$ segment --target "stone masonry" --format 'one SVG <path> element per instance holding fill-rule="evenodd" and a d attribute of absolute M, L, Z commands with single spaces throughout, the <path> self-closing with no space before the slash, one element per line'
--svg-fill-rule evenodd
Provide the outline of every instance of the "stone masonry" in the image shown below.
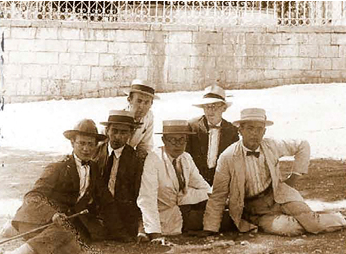
<path fill-rule="evenodd" d="M 124 88 L 128 87 L 132 79 L 139 78 L 151 82 L 158 92 L 186 90 L 200 90 L 209 85 L 216 83 L 227 89 L 240 89 L 270 87 L 289 84 L 346 82 L 346 27 L 229 27 L 225 28 L 172 25 L 151 25 L 139 24 L 58 22 L 54 21 L 17 21 L 1 20 L 0 27 L 5 31 L 4 76 L 5 97 L 8 103 L 66 98 L 105 97 L 121 95 Z"/>

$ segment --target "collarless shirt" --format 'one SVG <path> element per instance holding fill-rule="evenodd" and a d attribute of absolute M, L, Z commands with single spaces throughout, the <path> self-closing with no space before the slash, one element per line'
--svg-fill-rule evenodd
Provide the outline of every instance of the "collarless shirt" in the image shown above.
<path fill-rule="evenodd" d="M 113 163 L 109 178 L 108 187 L 109 190 L 114 197 L 115 194 L 115 186 L 116 178 L 118 170 L 120 157 L 125 146 L 122 147 L 114 150 L 109 144 L 108 147 L 108 151 L 110 155 L 114 152 L 113 159 Z"/>
<path fill-rule="evenodd" d="M 90 184 L 90 166 L 88 165 L 82 165 L 81 161 L 74 153 L 73 157 L 74 156 L 76 164 L 76 166 L 80 181 L 79 180 L 80 185 L 79 196 L 77 200 L 78 201 L 82 198 L 85 193 L 87 189 Z"/>
<path fill-rule="evenodd" d="M 246 155 L 246 152 L 251 150 L 244 146 L 243 141 L 241 142 L 246 169 L 245 170 L 245 197 L 247 198 L 255 196 L 259 194 L 269 187 L 271 182 L 271 178 L 269 169 L 266 164 L 264 155 L 262 150 L 258 147 L 255 151 L 260 153 L 259 157 L 257 158 L 251 155 L 249 156 Z"/>
<path fill-rule="evenodd" d="M 216 166 L 217 158 L 219 147 L 220 137 L 220 133 L 221 129 L 219 128 L 209 128 L 208 143 L 208 148 L 207 161 L 208 167 L 209 169 L 217 167 Z M 222 121 L 219 122 L 219 123 L 214 126 L 221 127 L 221 123 Z M 211 126 L 212 124 L 208 122 L 208 125 Z"/>

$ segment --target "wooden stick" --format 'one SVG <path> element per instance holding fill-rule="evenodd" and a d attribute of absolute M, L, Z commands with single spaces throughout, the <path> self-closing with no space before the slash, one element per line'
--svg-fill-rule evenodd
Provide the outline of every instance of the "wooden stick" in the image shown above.
<path fill-rule="evenodd" d="M 49 226 L 54 224 L 54 222 L 44 225 L 39 227 L 35 229 L 33 229 L 29 231 L 12 237 L 4 240 L 0 241 L 0 245 L 2 245 L 4 243 L 20 238 L 32 233 L 42 230 L 48 227 Z M 90 212 L 86 209 L 80 212 L 67 217 L 66 219 L 71 219 L 77 217 L 77 216 L 89 213 Z"/>

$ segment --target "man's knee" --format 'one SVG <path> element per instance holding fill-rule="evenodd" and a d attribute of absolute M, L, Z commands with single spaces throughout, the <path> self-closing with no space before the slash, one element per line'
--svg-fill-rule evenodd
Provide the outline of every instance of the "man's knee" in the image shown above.
<path fill-rule="evenodd" d="M 274 234 L 288 236 L 294 236 L 304 234 L 305 230 L 295 218 L 291 216 L 285 215 L 281 214 L 283 215 L 268 215 L 262 216 L 259 220 L 259 226 L 264 232 Z"/>

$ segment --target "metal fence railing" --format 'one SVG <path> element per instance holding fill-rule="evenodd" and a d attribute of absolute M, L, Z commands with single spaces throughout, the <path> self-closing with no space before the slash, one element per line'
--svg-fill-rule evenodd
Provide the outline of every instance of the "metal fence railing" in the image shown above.
<path fill-rule="evenodd" d="M 201 25 L 212 24 L 221 26 L 234 25 L 270 25 L 291 26 L 330 25 L 346 25 L 346 1 L 0 1 L 0 19 L 21 20 L 50 20 L 69 21 L 92 22 L 111 22 L 134 23 L 157 24 L 174 24 Z"/>

